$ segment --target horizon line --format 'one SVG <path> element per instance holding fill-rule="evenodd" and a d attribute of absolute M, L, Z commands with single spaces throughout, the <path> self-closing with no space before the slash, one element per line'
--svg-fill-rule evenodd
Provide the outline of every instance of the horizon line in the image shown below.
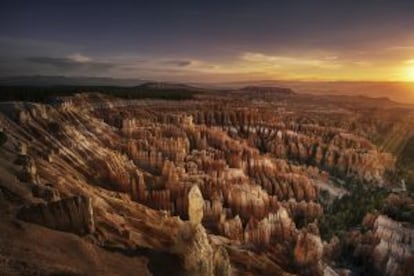
<path fill-rule="evenodd" d="M 125 80 L 132 81 L 151 82 L 174 83 L 183 83 L 218 84 L 222 84 L 263 82 L 298 82 L 319 83 L 340 83 L 338 82 L 349 83 L 401 83 L 414 84 L 414 81 L 402 80 L 384 80 L 362 79 L 252 79 L 254 80 L 246 79 L 237 80 L 221 81 L 215 81 L 189 80 L 185 81 L 179 80 L 170 80 L 150 79 L 138 78 L 140 77 L 132 78 L 121 77 L 107 76 L 92 76 L 70 75 L 44 75 L 34 74 L 32 75 L 12 75 L 0 76 L 0 80 L 10 79 L 15 78 L 48 78 L 64 78 L 99 79 Z"/>

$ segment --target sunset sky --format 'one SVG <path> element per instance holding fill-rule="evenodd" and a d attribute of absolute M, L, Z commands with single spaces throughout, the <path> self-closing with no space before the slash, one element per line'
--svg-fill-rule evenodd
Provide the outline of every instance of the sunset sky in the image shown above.
<path fill-rule="evenodd" d="M 4 1 L 0 1 L 0 76 L 33 75 L 98 76 L 185 81 L 226 81 L 270 79 L 279 80 L 391 80 L 414 81 L 414 1 L 263 1 L 259 0 L 219 1 L 111 1 L 26 1 Z"/>

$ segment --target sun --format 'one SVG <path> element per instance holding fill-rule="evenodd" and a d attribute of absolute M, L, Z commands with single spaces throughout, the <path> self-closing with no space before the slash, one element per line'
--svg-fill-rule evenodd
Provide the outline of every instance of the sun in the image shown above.
<path fill-rule="evenodd" d="M 413 82 L 414 82 L 414 66 L 410 66 L 412 67 L 408 67 L 406 71 L 406 76 L 408 81 Z"/>

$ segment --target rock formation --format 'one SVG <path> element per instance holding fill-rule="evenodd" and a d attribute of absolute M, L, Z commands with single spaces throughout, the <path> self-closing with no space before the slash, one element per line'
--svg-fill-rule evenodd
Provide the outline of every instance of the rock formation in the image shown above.
<path fill-rule="evenodd" d="M 414 229 L 404 227 L 401 223 L 395 221 L 384 215 L 377 215 L 375 218 L 372 214 L 368 214 L 364 219 L 364 223 L 370 230 L 365 234 L 352 241 L 356 244 L 355 253 L 354 251 L 355 256 L 362 258 L 367 261 L 371 267 L 373 272 L 380 273 L 383 275 L 410 275 L 413 268 L 414 253 L 413 249 L 414 243 Z"/>
<path fill-rule="evenodd" d="M 301 271 L 301 274 L 306 275 L 316 275 L 321 274 L 321 261 L 323 253 L 323 246 L 320 237 L 305 231 L 299 234 L 294 251 L 294 255 L 295 261 Z"/>
<path fill-rule="evenodd" d="M 190 222 L 193 226 L 195 226 L 201 223 L 203 216 L 204 201 L 201 193 L 199 189 L 195 184 L 191 189 L 188 195 L 188 215 Z"/>
<path fill-rule="evenodd" d="M 93 210 L 91 202 L 89 198 L 84 196 L 78 196 L 74 197 L 68 198 L 44 204 L 40 204 L 24 207 L 18 213 L 18 218 L 28 222 L 34 223 L 57 230 L 62 231 L 70 232 L 81 235 L 92 234 L 95 228 Z"/>
<path fill-rule="evenodd" d="M 319 226 L 334 199 L 348 193 L 352 185 L 389 188 L 392 184 L 388 177 L 395 171 L 395 158 L 372 143 L 379 135 L 377 130 L 384 127 L 380 113 L 372 122 L 364 120 L 363 111 L 324 99 L 315 102 L 286 90 L 250 88 L 226 94 L 208 93 L 190 101 L 138 100 L 125 100 L 94 93 L 86 93 L 59 99 L 58 103 L 5 103 L 0 106 L 0 124 L 7 133 L 7 143 L 0 147 L 0 196 L 6 198 L 4 212 L 12 220 L 16 217 L 28 223 L 16 222 L 24 226 L 31 223 L 45 231 L 57 230 L 83 236 L 83 241 L 123 256 L 136 254 L 148 261 L 148 267 L 152 267 L 157 255 L 177 264 L 177 269 L 189 275 L 287 275 L 291 274 L 322 275 L 324 266 L 341 256 L 343 243 L 322 241 L 324 229 Z M 412 257 L 410 223 L 397 221 L 409 217 L 411 200 L 392 196 L 385 201 L 382 215 L 367 216 L 360 230 L 346 230 L 356 257 L 369 260 L 366 266 L 390 275 L 409 272 L 409 261 Z M 257 91 L 256 100 L 251 101 L 252 91 Z M 351 212 L 355 206 L 346 206 Z"/>

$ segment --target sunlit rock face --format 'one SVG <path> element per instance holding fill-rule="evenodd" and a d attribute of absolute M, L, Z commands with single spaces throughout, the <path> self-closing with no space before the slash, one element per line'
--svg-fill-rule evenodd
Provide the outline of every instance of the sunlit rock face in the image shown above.
<path fill-rule="evenodd" d="M 377 149 L 363 127 L 354 134 L 346 121 L 341 125 L 333 118 L 350 114 L 337 114 L 331 119 L 312 110 L 304 116 L 293 103 L 291 108 L 278 98 L 258 106 L 243 98 L 258 88 L 250 88 L 241 92 L 240 97 L 223 98 L 219 101 L 209 96 L 189 101 L 139 100 L 126 101 L 97 94 L 84 94 L 65 99 L 60 105 L 7 103 L 1 106 L 0 124 L 9 139 L 1 150 L 5 157 L 0 166 L 7 168 L 7 185 L 1 182 L 2 192 L 7 190 L 8 214 L 25 222 L 86 237 L 84 241 L 111 251 L 138 255 L 146 259 L 150 268 L 158 255 L 164 253 L 183 275 L 322 275 L 332 256 L 341 254 L 339 245 L 333 243 L 328 254 L 317 225 L 326 211 L 321 199 L 322 192 L 328 191 L 333 198 L 347 193 L 345 187 L 330 186 L 333 181 L 340 180 L 345 183 L 353 181 L 369 186 L 389 186 L 386 174 L 394 171 L 395 161 L 393 156 Z M 410 242 L 412 238 L 401 225 L 392 226 L 390 222 L 380 216 L 366 219 L 372 233 L 358 242 L 358 254 L 377 260 L 381 264 L 376 269 L 385 271 L 389 275 L 404 267 L 403 260 L 411 257 Z M 276 97 L 297 97 L 289 91 L 283 90 Z M 272 90 L 264 90 L 266 98 L 272 99 Z"/>
<path fill-rule="evenodd" d="M 201 222 L 203 218 L 203 213 L 204 201 L 201 193 L 198 187 L 196 185 L 191 188 L 191 189 L 188 195 L 188 216 L 191 224 L 194 225 L 199 225 Z"/>

